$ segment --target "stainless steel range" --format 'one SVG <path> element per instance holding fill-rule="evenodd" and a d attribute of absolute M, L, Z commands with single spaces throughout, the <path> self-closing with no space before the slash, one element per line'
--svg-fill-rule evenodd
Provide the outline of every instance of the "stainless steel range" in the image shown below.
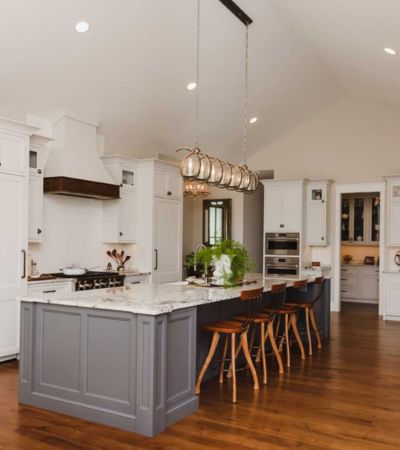
<path fill-rule="evenodd" d="M 71 278 L 76 279 L 75 288 L 76 291 L 88 290 L 105 288 L 112 287 L 124 286 L 125 275 L 121 274 L 117 272 L 97 271 L 89 271 L 82 275 L 66 275 L 61 272 L 59 273 L 52 273 L 51 275 L 61 278 Z"/>

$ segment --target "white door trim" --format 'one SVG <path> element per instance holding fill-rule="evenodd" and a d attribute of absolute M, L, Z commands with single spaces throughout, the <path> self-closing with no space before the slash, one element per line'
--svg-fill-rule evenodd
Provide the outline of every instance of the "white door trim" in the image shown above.
<path fill-rule="evenodd" d="M 385 236 L 386 226 L 385 222 L 386 214 L 386 203 L 385 199 L 386 189 L 386 182 L 374 182 L 370 183 L 342 184 L 335 184 L 335 206 L 333 248 L 334 254 L 333 277 L 333 292 L 331 306 L 332 311 L 341 311 L 340 286 L 340 268 L 341 222 L 341 195 L 344 194 L 358 193 L 379 192 L 381 200 L 380 223 L 380 241 L 379 256 L 380 260 L 379 275 L 379 315 L 383 315 L 384 310 L 383 299 L 383 270 L 385 258 Z"/>

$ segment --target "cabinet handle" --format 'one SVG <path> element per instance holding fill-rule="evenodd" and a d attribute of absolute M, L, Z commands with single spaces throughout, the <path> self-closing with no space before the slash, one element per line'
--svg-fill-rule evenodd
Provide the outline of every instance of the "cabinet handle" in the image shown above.
<path fill-rule="evenodd" d="M 39 168 L 37 172 L 39 173 L 37 174 L 42 174 L 42 170 L 40 169 Z"/>
<path fill-rule="evenodd" d="M 41 234 L 42 232 L 43 231 L 39 228 L 37 228 L 37 234 Z"/>
<path fill-rule="evenodd" d="M 21 251 L 23 256 L 23 273 L 21 277 L 21 279 L 25 279 L 26 275 L 26 250 L 22 249 Z"/>
<path fill-rule="evenodd" d="M 349 270 L 345 269 L 341 269 L 342 272 L 347 272 Z"/>
<path fill-rule="evenodd" d="M 172 195 L 172 192 L 171 191 L 167 191 L 167 195 L 170 196 Z"/>
<path fill-rule="evenodd" d="M 284 228 L 284 224 L 280 224 L 280 228 Z"/>
<path fill-rule="evenodd" d="M 341 281 L 349 281 L 347 279 L 343 279 L 342 277 Z"/>
<path fill-rule="evenodd" d="M 56 292 L 55 288 L 54 290 L 44 290 L 43 292 L 44 294 L 49 293 L 56 293 Z"/>
<path fill-rule="evenodd" d="M 341 292 L 345 293 L 346 292 L 348 291 L 346 290 L 341 290 Z"/>
<path fill-rule="evenodd" d="M 325 200 L 322 200 L 321 203 L 325 203 Z"/>
<path fill-rule="evenodd" d="M 123 232 L 119 232 L 119 236 L 122 237 L 123 236 Z"/>
<path fill-rule="evenodd" d="M 155 255 L 155 265 L 154 270 L 157 270 L 158 268 L 158 249 L 154 249 Z"/>
<path fill-rule="evenodd" d="M 324 237 L 321 237 L 321 240 L 324 241 Z"/>

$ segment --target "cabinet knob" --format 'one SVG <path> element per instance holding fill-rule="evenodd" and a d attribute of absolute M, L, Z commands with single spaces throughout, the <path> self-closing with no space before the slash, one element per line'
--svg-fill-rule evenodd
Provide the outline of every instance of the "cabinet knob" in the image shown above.
<path fill-rule="evenodd" d="M 320 201 L 323 203 L 325 203 L 325 200 Z"/>
<path fill-rule="evenodd" d="M 321 237 L 321 240 L 324 241 L 324 237 Z"/>
<path fill-rule="evenodd" d="M 170 196 L 172 195 L 172 192 L 171 191 L 167 191 L 167 195 Z"/>
<path fill-rule="evenodd" d="M 119 232 L 119 236 L 122 237 L 123 236 L 123 232 Z"/>
<path fill-rule="evenodd" d="M 42 170 L 40 169 L 38 169 L 38 174 L 42 174 Z"/>
<path fill-rule="evenodd" d="M 37 228 L 37 234 L 41 234 L 42 232 L 43 231 L 39 228 Z"/>

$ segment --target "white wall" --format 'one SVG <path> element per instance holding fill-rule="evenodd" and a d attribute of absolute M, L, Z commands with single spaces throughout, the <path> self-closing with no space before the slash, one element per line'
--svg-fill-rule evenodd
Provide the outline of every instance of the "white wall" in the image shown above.
<path fill-rule="evenodd" d="M 331 106 L 305 122 L 268 147 L 254 154 L 249 157 L 249 166 L 259 169 L 274 169 L 276 178 L 297 178 L 332 179 L 337 182 L 344 183 L 382 181 L 382 176 L 400 174 L 400 117 L 396 112 L 382 105 L 365 103 L 355 99 L 348 98 Z"/>
<path fill-rule="evenodd" d="M 44 231 L 42 244 L 29 244 L 29 252 L 38 264 L 38 269 L 41 273 L 54 272 L 64 267 L 75 263 L 87 268 L 98 266 L 105 268 L 108 262 L 112 262 L 106 255 L 107 249 L 115 248 L 120 249 L 125 248 L 125 252 L 132 256 L 134 266 L 134 245 L 119 246 L 102 244 L 102 202 L 98 200 L 86 199 L 44 194 Z"/>

